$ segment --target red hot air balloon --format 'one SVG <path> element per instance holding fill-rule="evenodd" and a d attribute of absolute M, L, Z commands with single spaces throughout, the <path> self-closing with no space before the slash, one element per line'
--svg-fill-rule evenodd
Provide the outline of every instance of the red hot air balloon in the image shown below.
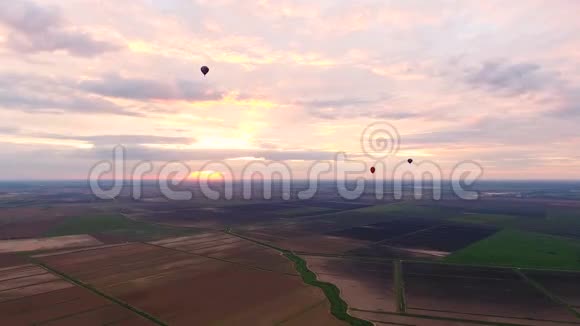
<path fill-rule="evenodd" d="M 373 175 L 375 172 L 375 167 L 371 167 L 370 170 L 370 171 Z"/>
<path fill-rule="evenodd" d="M 410 158 L 406 161 L 410 164 L 413 162 L 413 159 Z"/>
<path fill-rule="evenodd" d="M 206 66 L 202 66 L 201 69 L 200 69 L 204 76 L 209 72 L 209 68 Z"/>

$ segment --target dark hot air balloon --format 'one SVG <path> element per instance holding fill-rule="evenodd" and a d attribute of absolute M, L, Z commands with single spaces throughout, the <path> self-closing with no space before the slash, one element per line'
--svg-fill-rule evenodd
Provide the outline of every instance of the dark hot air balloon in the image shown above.
<path fill-rule="evenodd" d="M 201 69 L 200 69 L 204 76 L 209 72 L 209 68 L 206 66 L 202 66 Z"/>
<path fill-rule="evenodd" d="M 413 159 L 410 158 L 406 161 L 410 164 L 413 162 Z"/>
<path fill-rule="evenodd" d="M 373 175 L 375 172 L 375 167 L 371 167 L 370 170 L 370 171 Z"/>

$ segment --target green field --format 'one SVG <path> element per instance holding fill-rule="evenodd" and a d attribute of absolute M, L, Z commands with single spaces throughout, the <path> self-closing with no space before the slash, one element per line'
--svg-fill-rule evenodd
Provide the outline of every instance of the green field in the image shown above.
<path fill-rule="evenodd" d="M 552 222 L 565 225 L 569 227 L 576 227 L 580 228 L 580 209 L 574 208 L 550 208 L 547 212 L 546 221 Z"/>
<path fill-rule="evenodd" d="M 554 236 L 530 232 L 506 229 L 488 238 L 482 240 L 452 254 L 445 259 L 446 262 L 462 264 L 495 265 L 536 268 L 557 269 L 580 270 L 580 241 Z"/>
<path fill-rule="evenodd" d="M 70 217 L 59 223 L 43 235 L 46 236 L 58 236 L 82 234 L 100 235 L 109 235 L 124 239 L 128 241 L 151 240 L 169 236 L 175 236 L 194 233 L 196 230 L 173 227 L 155 225 L 130 219 L 118 214 L 113 214 L 109 215 L 95 215 L 75 217 Z"/>

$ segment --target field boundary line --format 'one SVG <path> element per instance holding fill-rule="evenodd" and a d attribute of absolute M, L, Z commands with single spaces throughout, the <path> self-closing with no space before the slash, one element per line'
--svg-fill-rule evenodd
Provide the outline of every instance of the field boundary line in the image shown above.
<path fill-rule="evenodd" d="M 174 248 L 165 247 L 149 243 L 143 243 L 151 246 L 159 247 L 164 249 L 169 250 L 180 252 L 191 255 L 204 258 L 223 262 L 240 266 L 247 268 L 263 271 L 275 273 L 282 275 L 290 276 L 295 277 L 299 276 L 298 274 L 294 274 L 271 270 L 254 266 L 249 265 L 242 263 L 227 260 L 215 257 L 206 256 Z"/>
<path fill-rule="evenodd" d="M 25 288 L 32 286 L 35 286 L 43 284 L 50 283 L 57 281 L 61 281 L 57 276 L 55 279 L 40 281 L 40 282 L 23 285 L 10 288 L 8 288 L 0 290 L 0 293 L 7 291 L 15 290 Z M 45 274 L 51 275 L 50 274 L 50 273 L 45 272 Z"/>
<path fill-rule="evenodd" d="M 525 320 L 556 323 L 563 324 L 567 324 L 578 325 L 578 322 L 562 321 L 556 320 L 544 319 L 525 317 L 503 316 L 504 315 L 487 314 L 477 313 L 461 312 L 446 310 L 429 309 L 423 308 L 413 307 L 409 307 L 410 310 L 419 310 L 431 312 L 436 312 L 449 313 L 461 315 L 469 315 L 487 317 L 495 317 L 508 319 Z"/>
<path fill-rule="evenodd" d="M 110 247 L 110 248 L 115 249 L 120 248 L 115 254 L 123 254 L 132 249 L 128 246 L 133 245 L 137 245 L 141 244 L 137 242 L 132 242 L 122 246 Z M 61 266 L 69 266 L 73 265 L 76 266 L 80 264 L 77 262 L 69 262 L 67 263 L 62 263 Z M 39 261 L 40 260 L 35 257 L 30 256 L 30 259 L 35 259 L 33 260 Z M 105 249 L 109 249 L 109 248 L 105 248 Z M 70 254 L 74 254 L 76 253 L 72 253 Z M 62 255 L 66 255 L 68 254 L 64 254 Z M 41 257 L 39 258 L 43 258 L 45 257 Z M 96 260 L 100 260 L 102 259 L 98 259 Z M 106 257 L 109 258 L 111 257 Z"/>
<path fill-rule="evenodd" d="M 182 242 L 183 242 L 194 241 L 192 242 L 188 244 L 192 245 L 201 244 L 217 240 L 220 240 L 227 239 L 227 237 L 225 238 L 212 239 L 211 236 L 207 236 L 209 237 L 205 237 L 197 239 L 184 239 L 166 242 L 161 244 L 155 243 L 153 244 L 165 246 L 163 245 L 176 244 Z M 146 241 L 144 242 L 151 243 L 156 242 L 154 241 Z M 195 241 L 196 240 L 201 240 L 203 241 L 195 242 Z"/>
<path fill-rule="evenodd" d="M 232 235 L 243 239 L 254 243 L 268 248 L 276 250 L 282 253 L 288 252 L 288 250 L 283 249 L 257 240 L 241 235 L 235 232 L 231 231 L 231 227 L 227 229 L 222 232 Z"/>
<path fill-rule="evenodd" d="M 418 326 L 415 324 L 406 324 L 393 322 L 376 320 L 372 319 L 369 319 L 369 321 L 376 325 L 387 325 L 404 326 Z"/>
<path fill-rule="evenodd" d="M 129 316 L 122 317 L 115 320 L 113 320 L 109 322 L 102 324 L 102 326 L 117 325 L 123 325 L 118 323 L 120 323 L 129 320 L 131 320 L 134 316 L 129 315 Z"/>
<path fill-rule="evenodd" d="M 338 209 L 335 211 L 324 212 L 319 214 L 306 215 L 293 217 L 292 220 L 293 221 L 304 219 L 316 218 L 316 217 L 334 214 L 339 214 L 345 212 L 354 211 L 367 208 L 369 207 L 378 206 L 382 206 L 380 205 L 375 205 L 369 204 L 371 205 L 361 207 L 342 209 Z M 277 220 L 279 221 L 272 221 L 260 223 L 255 224 L 263 227 L 276 226 L 276 225 L 281 223 L 281 221 Z M 389 205 L 394 204 L 396 203 L 387 203 L 383 205 Z M 303 207 L 305 206 L 301 206 L 299 207 Z M 326 207 L 321 207 L 324 208 Z M 336 229 L 339 230 L 341 229 Z"/>
<path fill-rule="evenodd" d="M 165 260 L 174 258 L 180 254 L 178 253 L 172 253 L 166 256 L 153 259 L 149 259 L 145 258 L 144 261 L 134 261 L 129 263 L 125 263 L 109 264 L 103 267 L 94 268 L 89 271 L 85 272 L 78 271 L 74 274 L 79 278 L 92 278 L 104 272 L 114 272 L 115 268 L 122 267 L 128 267 L 135 270 L 140 269 L 144 267 L 150 266 L 154 264 L 165 263 Z M 174 260 L 170 260 L 167 263 L 175 261 Z"/>
<path fill-rule="evenodd" d="M 570 305 L 552 293 L 539 283 L 529 277 L 523 272 L 519 269 L 514 269 L 514 272 L 520 276 L 526 282 L 537 290 L 541 292 L 551 300 L 559 305 L 564 307 L 577 318 L 580 318 L 580 313 L 577 311 Z"/>
<path fill-rule="evenodd" d="M 409 313 L 399 313 L 393 312 L 377 311 L 367 310 L 363 309 L 351 308 L 352 310 L 356 311 L 372 313 L 379 314 L 400 316 L 407 317 L 411 317 L 427 319 L 446 321 L 463 322 L 484 325 L 491 325 L 498 326 L 496 325 L 515 326 L 529 326 L 525 324 L 508 323 L 502 322 L 496 322 L 477 320 L 466 319 L 437 316 Z"/>
<path fill-rule="evenodd" d="M 436 226 L 432 226 L 413 231 L 406 233 L 389 237 L 386 238 L 372 243 L 372 245 L 375 245 L 385 243 L 390 241 L 403 239 L 406 237 L 431 230 L 439 228 L 445 226 L 443 225 L 434 225 Z"/>
<path fill-rule="evenodd" d="M 90 312 L 97 311 L 106 307 L 114 306 L 114 304 L 108 303 L 102 305 L 90 308 L 80 311 L 56 317 L 51 318 L 37 322 L 34 323 L 34 325 L 41 325 L 55 321 L 64 319 L 75 316 L 84 314 Z"/>
<path fill-rule="evenodd" d="M 235 239 L 235 237 L 231 237 L 237 241 L 233 241 L 224 243 L 209 243 L 213 241 L 211 240 L 205 241 L 202 243 L 198 243 L 179 245 L 176 247 L 191 247 L 191 250 L 199 250 L 206 249 L 214 247 L 219 247 L 229 245 L 240 242 L 244 242 L 243 241 L 242 239 Z M 225 240 L 230 240 L 227 238 L 219 238 L 221 239 L 217 239 L 214 241 Z M 173 246 L 176 243 L 172 243 Z M 171 248 L 173 247 L 168 247 Z"/>
<path fill-rule="evenodd" d="M 74 297 L 66 299 L 60 299 L 63 301 L 59 301 L 52 303 L 48 306 L 46 307 L 51 307 L 51 308 L 59 305 L 68 303 L 73 302 L 81 298 L 80 296 L 74 296 Z M 45 292 L 19 298 L 1 302 L 0 304 L 3 304 L 9 302 L 15 301 L 17 300 L 30 298 L 36 296 L 43 294 L 50 293 L 56 291 L 60 291 L 58 290 L 52 290 L 54 291 Z M 62 289 L 60 290 L 65 290 L 69 288 L 64 288 L 66 289 Z"/>
<path fill-rule="evenodd" d="M 445 278 L 466 279 L 488 280 L 494 280 L 501 281 L 510 280 L 514 278 L 501 278 L 497 277 L 475 276 L 468 276 L 458 275 L 448 274 L 422 273 L 409 273 L 406 275 L 422 277 L 423 276 L 427 276 L 439 278 Z"/>
<path fill-rule="evenodd" d="M 302 310 L 283 319 L 273 324 L 275 326 L 279 326 L 298 317 L 299 317 L 305 313 L 310 311 L 318 307 L 327 302 L 326 298 L 323 299 L 307 307 Z"/>
<path fill-rule="evenodd" d="M 90 291 L 116 304 L 141 316 L 158 325 L 165 326 L 169 325 L 146 312 L 134 307 L 127 303 L 107 294 L 100 291 L 94 287 L 89 284 L 83 282 L 47 265 L 47 264 L 35 260 L 31 258 L 34 263 L 50 272 L 60 276 L 67 281 Z"/>
<path fill-rule="evenodd" d="M 547 268 L 533 267 L 522 267 L 503 265 L 465 264 L 435 260 L 424 260 L 414 259 L 400 258 L 401 262 L 411 263 L 430 264 L 465 267 L 482 268 L 489 268 L 505 270 L 509 270 L 511 271 L 517 268 L 526 271 L 558 272 L 580 274 L 580 270 Z M 393 261 L 397 258 L 388 258 L 364 255 L 349 255 L 326 253 L 321 253 L 301 251 L 295 251 L 295 253 L 305 256 L 313 256 L 348 259 L 374 261 Z"/>
<path fill-rule="evenodd" d="M 129 216 L 131 214 L 123 213 L 117 213 L 122 215 L 126 218 L 135 222 L 150 225 L 156 226 L 167 227 L 175 229 L 188 230 L 192 230 L 199 231 L 199 233 L 216 231 L 215 229 L 193 226 L 180 225 L 165 223 L 154 222 L 142 220 L 137 217 Z M 172 210 L 162 211 L 163 212 L 172 212 Z M 194 235 L 198 233 L 194 233 L 190 235 Z"/>
<path fill-rule="evenodd" d="M 405 313 L 407 309 L 403 273 L 403 266 L 401 260 L 394 260 L 393 263 L 393 274 L 396 300 L 397 304 L 397 311 L 401 313 Z"/>
<path fill-rule="evenodd" d="M 509 270 L 519 269 L 524 270 L 538 271 L 559 272 L 576 273 L 576 274 L 580 273 L 580 270 L 562 269 L 547 268 L 535 267 L 522 267 L 506 265 L 495 265 L 489 264 L 491 265 L 477 264 L 464 264 L 451 262 L 441 261 L 414 260 L 412 259 L 401 259 L 405 262 L 414 263 L 429 263 L 443 265 L 460 266 L 464 267 L 487 268 L 491 268 Z"/>
<path fill-rule="evenodd" d="M 34 265 L 29 263 L 23 263 L 23 264 L 11 266 L 0 268 L 0 274 L 1 276 L 4 272 L 8 272 L 24 268 L 29 267 L 38 267 Z"/>
<path fill-rule="evenodd" d="M 7 303 L 25 299 L 32 297 L 40 296 L 41 295 L 55 292 L 70 289 L 68 288 L 63 288 L 59 289 L 51 290 L 50 291 L 32 294 L 31 295 L 23 296 L 6 300 L 2 301 L 0 301 L 0 305 Z"/>
<path fill-rule="evenodd" d="M 29 275 L 15 277 L 13 278 L 4 279 L 0 280 L 0 283 L 7 281 L 11 281 L 19 279 L 31 277 L 36 276 L 38 276 L 46 273 L 46 271 L 43 271 L 41 272 Z M 5 290 L 0 290 L 0 292 L 3 291 Z"/>
<path fill-rule="evenodd" d="M 183 241 L 201 239 L 211 238 L 213 235 L 208 233 L 213 233 L 211 232 L 202 233 L 203 233 L 184 236 L 180 236 L 161 239 L 148 241 L 143 241 L 145 242 L 152 243 L 160 245 L 168 244 Z M 207 236 L 201 236 L 197 238 L 192 239 L 192 237 L 198 236 L 201 235 L 205 235 L 203 234 L 207 234 Z M 221 232 L 219 231 L 215 231 L 215 233 L 219 234 Z M 171 241 L 166 241 L 169 240 Z"/>
<path fill-rule="evenodd" d="M 55 256 L 62 255 L 71 254 L 75 253 L 95 250 L 111 248 L 116 247 L 126 246 L 131 244 L 135 242 L 127 242 L 125 243 L 110 244 L 106 244 L 99 246 L 94 246 L 83 248 L 74 249 L 58 251 L 54 252 L 42 253 L 31 255 L 30 256 L 30 257 L 35 258 L 39 258 Z"/>
<path fill-rule="evenodd" d="M 378 261 L 390 262 L 395 260 L 395 258 L 386 258 L 370 256 L 356 255 L 333 254 L 331 253 L 321 253 L 301 251 L 295 251 L 296 254 L 299 254 L 305 256 L 323 257 L 332 258 L 352 259 Z"/>

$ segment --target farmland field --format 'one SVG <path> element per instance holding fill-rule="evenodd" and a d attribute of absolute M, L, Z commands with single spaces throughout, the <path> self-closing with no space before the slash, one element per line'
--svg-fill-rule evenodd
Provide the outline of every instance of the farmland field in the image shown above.
<path fill-rule="evenodd" d="M 527 319 L 526 323 L 543 325 L 548 324 L 552 321 L 577 321 L 576 317 L 564 307 L 558 304 L 529 284 L 516 273 L 508 269 L 500 269 L 458 266 L 449 266 L 436 264 L 403 263 L 407 311 L 411 313 L 432 315 L 457 318 L 465 318 L 502 323 L 512 321 L 517 324 L 517 319 Z"/>
<path fill-rule="evenodd" d="M 289 218 L 295 218 L 320 214 L 327 214 L 344 210 L 358 209 L 369 205 L 321 201 L 294 201 L 274 203 L 254 203 L 248 201 L 242 204 L 201 207 L 182 207 L 174 210 L 170 205 L 141 206 L 137 209 L 129 210 L 128 213 L 138 219 L 151 222 L 156 222 L 170 225 L 222 229 L 230 225 L 238 226 L 266 222 L 271 223 L 276 220 L 283 221 Z"/>
<path fill-rule="evenodd" d="M 68 217 L 57 223 L 45 232 L 45 236 L 59 236 L 89 233 L 108 242 L 116 239 L 114 238 L 133 241 L 138 240 L 149 240 L 166 237 L 192 233 L 192 230 L 182 229 L 166 226 L 155 225 L 133 220 L 119 214 L 114 214 L 110 215 L 93 215 L 72 217 Z"/>
<path fill-rule="evenodd" d="M 0 269 L 0 315 L 2 315 L 2 321 L 8 325 L 26 325 L 34 323 L 40 323 L 52 325 L 76 325 L 80 323 L 92 325 L 113 324 L 153 325 L 155 324 L 139 315 L 85 289 L 74 285 L 49 272 L 42 268 L 31 264 L 24 264 Z"/>
<path fill-rule="evenodd" d="M 546 289 L 562 301 L 580 311 L 580 274 L 571 272 L 560 272 L 532 270 L 529 270 L 524 272 L 528 277 L 537 282 Z"/>
<path fill-rule="evenodd" d="M 217 234 L 207 234 L 186 238 L 170 239 L 154 244 L 131 244 L 92 250 L 39 257 L 46 265 L 91 285 L 140 309 L 145 310 L 162 320 L 171 324 L 189 324 L 194 321 L 200 323 L 243 324 L 252 319 L 259 324 L 269 324 L 279 321 L 289 321 L 307 308 L 324 300 L 324 296 L 318 289 L 304 286 L 298 277 L 289 273 L 291 265 L 280 256 L 278 261 L 272 262 L 275 256 L 239 254 L 233 253 L 225 259 L 211 257 L 222 250 L 201 253 L 205 240 L 216 239 Z M 280 271 L 268 271 L 261 267 L 265 262 L 274 267 L 279 265 Z M 222 314 L 222 308 L 230 312 L 227 316 Z M 326 313 L 327 319 L 332 320 L 330 314 Z M 178 303 L 188 302 L 187 306 Z M 318 318 L 323 318 L 318 312 Z"/>
<path fill-rule="evenodd" d="M 549 268 L 566 269 L 580 269 L 580 242 L 575 240 L 549 235 L 513 230 L 504 230 L 492 236 L 454 253 L 446 258 L 447 262 L 455 263 L 476 264 L 485 265 L 485 264 L 521 267 Z"/>
<path fill-rule="evenodd" d="M 0 240 L 0 253 L 21 252 L 31 251 L 48 250 L 89 246 L 93 246 L 101 244 L 101 242 L 94 238 L 88 235 L 69 235 L 67 236 L 60 236 L 39 238 L 8 240 Z"/>
<path fill-rule="evenodd" d="M 270 248 L 258 245 L 252 242 L 241 239 L 237 237 L 221 233 L 204 233 L 199 235 L 188 237 L 182 237 L 175 239 L 160 240 L 152 243 L 159 246 L 172 249 L 208 257 L 268 270 L 276 271 L 283 273 L 297 275 L 290 261 L 285 258 L 278 252 Z"/>
<path fill-rule="evenodd" d="M 0 311 L 17 324 L 77 325 L 81 324 L 144 325 L 152 323 L 172 325 L 210 324 L 253 325 L 301 325 L 313 322 L 322 325 L 369 325 L 368 320 L 377 325 L 475 325 L 479 323 L 526 325 L 579 325 L 580 297 L 578 263 L 579 206 L 571 200 L 485 197 L 475 203 L 451 199 L 440 201 L 377 201 L 369 193 L 359 200 L 345 201 L 328 192 L 311 200 L 236 200 L 171 202 L 147 187 L 148 197 L 138 202 L 124 196 L 115 201 L 94 201 L 70 192 L 61 198 L 55 189 L 41 188 L 39 196 L 11 192 L 0 205 L 0 247 L 13 248 L 20 246 L 24 251 L 0 254 Z M 72 240 L 65 246 L 49 245 L 61 237 Z M 70 308 L 77 300 L 81 310 Z M 91 241 L 76 244 L 74 239 Z"/>
<path fill-rule="evenodd" d="M 512 222 L 517 221 L 520 217 L 512 215 L 489 214 L 473 213 L 464 213 L 458 216 L 450 218 L 450 220 L 458 222 L 467 223 L 484 224 L 488 225 L 503 226 L 509 226 Z"/>
<path fill-rule="evenodd" d="M 331 233 L 331 235 L 370 241 L 376 242 L 388 239 L 392 237 L 399 236 L 433 227 L 442 223 L 437 220 L 418 219 L 408 218 L 399 219 L 389 222 L 377 223 L 338 231 Z"/>
<path fill-rule="evenodd" d="M 376 311 L 385 311 L 396 312 L 396 306 L 393 279 L 393 266 L 391 262 L 368 262 L 353 260 L 327 257 L 305 256 L 305 259 L 310 270 L 317 274 L 319 280 L 335 284 L 341 292 L 341 296 L 349 305 L 349 307 Z"/>
<path fill-rule="evenodd" d="M 420 230 L 411 234 L 405 235 L 392 240 L 387 240 L 384 244 L 390 245 L 396 247 L 419 249 L 447 252 L 451 252 L 456 251 L 470 244 L 485 238 L 495 233 L 497 230 L 496 228 L 469 226 L 471 225 L 460 225 L 448 224 L 429 228 L 424 230 Z"/>

